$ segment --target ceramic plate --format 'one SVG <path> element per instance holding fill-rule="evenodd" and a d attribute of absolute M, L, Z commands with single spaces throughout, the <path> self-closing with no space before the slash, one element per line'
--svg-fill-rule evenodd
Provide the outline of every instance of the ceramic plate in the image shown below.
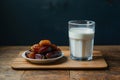
<path fill-rule="evenodd" d="M 22 53 L 22 57 L 28 61 L 30 61 L 32 63 L 43 63 L 41 64 L 49 63 L 53 62 L 63 57 L 64 55 L 65 54 L 61 53 L 61 56 L 55 58 L 47 59 L 35 59 L 27 58 L 26 55 L 27 53 L 28 55 L 29 51 L 26 51 Z"/>

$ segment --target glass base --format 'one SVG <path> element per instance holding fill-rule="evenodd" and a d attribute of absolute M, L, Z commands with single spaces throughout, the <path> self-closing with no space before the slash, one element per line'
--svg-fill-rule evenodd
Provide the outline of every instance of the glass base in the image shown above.
<path fill-rule="evenodd" d="M 71 55 L 71 59 L 75 60 L 84 61 L 88 61 L 92 60 L 92 56 L 88 57 L 75 57 Z"/>

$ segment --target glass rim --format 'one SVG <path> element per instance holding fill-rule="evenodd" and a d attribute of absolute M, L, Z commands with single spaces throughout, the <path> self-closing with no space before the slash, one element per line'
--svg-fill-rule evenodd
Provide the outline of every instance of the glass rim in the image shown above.
<path fill-rule="evenodd" d="M 68 24 L 75 25 L 94 25 L 95 23 L 95 21 L 89 20 L 72 20 L 68 21 Z M 81 21 L 85 21 L 87 23 L 77 23 Z"/>

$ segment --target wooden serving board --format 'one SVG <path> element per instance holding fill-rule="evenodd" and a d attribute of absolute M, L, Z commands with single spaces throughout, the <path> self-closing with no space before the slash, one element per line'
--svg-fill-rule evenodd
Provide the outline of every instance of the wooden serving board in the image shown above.
<path fill-rule="evenodd" d="M 30 69 L 102 69 L 107 67 L 108 66 L 102 55 L 100 51 L 94 51 L 93 54 L 93 60 L 91 61 L 77 61 L 73 60 L 70 58 L 70 54 L 69 51 L 63 51 L 64 55 L 64 57 L 60 59 L 53 63 L 49 64 L 34 64 L 27 61 L 23 58 L 21 57 L 21 53 L 22 53 L 21 51 L 19 55 L 15 60 L 14 59 L 12 65 L 10 66 L 14 69 L 23 69 L 21 70 Z"/>

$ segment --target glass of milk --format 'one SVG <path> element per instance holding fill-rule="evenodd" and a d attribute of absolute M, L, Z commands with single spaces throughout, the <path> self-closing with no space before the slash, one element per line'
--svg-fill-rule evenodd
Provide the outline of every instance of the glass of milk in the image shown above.
<path fill-rule="evenodd" d="M 82 60 L 86 61 L 87 60 L 92 60 L 93 53 L 94 39 L 95 27 L 95 23 L 94 21 L 86 20 L 72 20 L 68 22 L 69 26 L 69 35 L 70 51 L 70 55 L 71 59 L 75 60 L 79 60 L 83 61 Z"/>

